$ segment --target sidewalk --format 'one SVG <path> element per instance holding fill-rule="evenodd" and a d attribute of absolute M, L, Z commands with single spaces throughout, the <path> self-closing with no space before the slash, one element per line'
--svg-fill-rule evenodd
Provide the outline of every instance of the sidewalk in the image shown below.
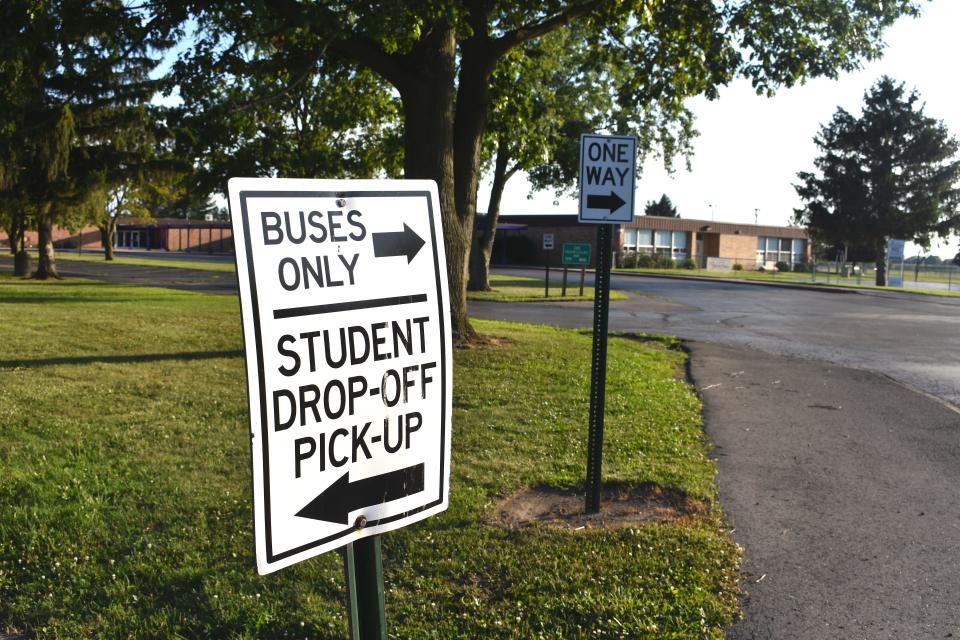
<path fill-rule="evenodd" d="M 693 341 L 691 349 L 691 373 L 703 396 L 705 425 L 718 465 L 721 502 L 744 554 L 743 579 L 743 619 L 728 630 L 727 640 L 810 640 L 844 638 L 884 639 L 960 637 L 957 595 L 960 591 L 960 522 L 956 507 L 956 488 L 960 482 L 960 415 L 955 409 L 876 374 L 824 363 L 775 356 L 755 351 Z"/>

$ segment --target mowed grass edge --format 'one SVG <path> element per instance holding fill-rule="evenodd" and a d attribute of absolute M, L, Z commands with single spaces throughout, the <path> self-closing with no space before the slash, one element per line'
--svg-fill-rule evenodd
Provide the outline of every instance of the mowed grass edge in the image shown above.
<path fill-rule="evenodd" d="M 236 268 L 232 259 L 228 262 L 222 262 L 200 259 L 181 259 L 162 257 L 147 257 L 127 256 L 122 253 L 116 253 L 112 261 L 105 260 L 102 253 L 93 253 L 85 254 L 60 252 L 56 254 L 56 260 L 69 262 L 74 261 L 96 263 L 107 265 L 122 265 L 199 270 L 230 273 L 235 272 Z"/>
<path fill-rule="evenodd" d="M 338 638 L 347 636 L 341 556 L 332 552 L 262 578 L 253 569 L 248 426 L 237 299 L 229 297 L 71 281 L 39 283 L 4 277 L 0 279 L 0 466 L 0 627 L 46 638 Z M 714 472 L 702 433 L 699 400 L 677 375 L 685 356 L 664 343 L 610 340 L 604 479 L 676 489 L 707 506 L 705 515 L 683 523 L 604 530 L 563 531 L 534 526 L 506 531 L 488 523 L 498 500 L 529 484 L 576 489 L 583 483 L 590 346 L 589 334 L 546 327 L 475 321 L 478 331 L 501 338 L 502 346 L 456 352 L 451 505 L 445 513 L 383 537 L 387 613 L 391 634 L 399 638 L 718 638 L 736 614 L 738 550 L 726 534 L 716 499 Z"/>
<path fill-rule="evenodd" d="M 548 296 L 544 295 L 544 279 L 540 278 L 491 274 L 490 279 L 491 291 L 467 291 L 468 300 L 503 302 L 564 302 L 593 301 L 595 293 L 594 287 L 585 286 L 583 295 L 579 295 L 579 276 L 573 274 L 569 276 L 566 296 L 561 296 L 563 286 L 552 277 Z M 620 291 L 610 290 L 610 300 L 625 300 L 628 296 Z"/>

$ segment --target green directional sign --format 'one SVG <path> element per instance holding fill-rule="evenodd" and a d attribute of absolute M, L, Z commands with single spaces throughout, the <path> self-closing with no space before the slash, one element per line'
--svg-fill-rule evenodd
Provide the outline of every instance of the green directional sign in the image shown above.
<path fill-rule="evenodd" d="M 562 264 L 570 266 L 585 266 L 590 263 L 591 247 L 591 243 L 563 243 L 562 248 Z"/>

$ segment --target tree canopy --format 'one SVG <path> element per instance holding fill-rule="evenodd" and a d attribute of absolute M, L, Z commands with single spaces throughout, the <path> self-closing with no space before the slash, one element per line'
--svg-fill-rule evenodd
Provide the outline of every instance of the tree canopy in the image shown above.
<path fill-rule="evenodd" d="M 550 33 L 576 28 L 582 43 L 601 61 L 616 61 L 624 75 L 607 74 L 590 90 L 612 96 L 619 107 L 606 127 L 609 133 L 640 132 L 642 147 L 658 143 L 668 157 L 674 154 L 670 139 L 657 140 L 659 128 L 645 129 L 631 105 L 657 105 L 668 114 L 682 112 L 684 98 L 695 95 L 717 96 L 717 87 L 738 75 L 748 77 L 760 93 L 817 76 L 834 76 L 881 52 L 880 32 L 902 14 L 916 12 L 915 1 L 807 0 L 771 4 L 768 0 L 698 0 L 691 2 L 648 2 L 637 0 L 551 0 L 539 3 L 510 3 L 491 0 L 411 0 L 389 3 L 302 2 L 298 0 L 240 3 L 218 0 L 197 4 L 166 0 L 171 16 L 191 14 L 197 29 L 191 49 L 182 57 L 178 76 L 188 91 L 190 82 L 230 83 L 259 69 L 320 69 L 343 65 L 354 73 L 371 72 L 389 96 L 399 99 L 404 177 L 433 179 L 438 183 L 449 274 L 452 330 L 460 342 L 472 336 L 465 303 L 467 264 L 474 229 L 481 162 L 492 106 L 491 78 L 503 58 Z M 284 79 L 280 94 L 295 88 L 302 73 Z M 344 101 L 343 111 L 355 106 Z"/>
<path fill-rule="evenodd" d="M 663 194 L 659 200 L 650 200 L 645 204 L 644 214 L 650 216 L 675 217 L 679 217 L 677 210 L 670 199 L 666 194 Z"/>
<path fill-rule="evenodd" d="M 633 68 L 626 59 L 599 55 L 597 49 L 577 24 L 548 34 L 505 55 L 497 65 L 491 79 L 491 109 L 484 141 L 484 167 L 493 171 L 488 211 L 481 227 L 477 228 L 471 259 L 468 289 L 488 290 L 489 263 L 503 190 L 507 181 L 519 171 L 527 171 L 533 190 L 552 189 L 558 196 L 576 189 L 579 166 L 579 143 L 581 134 L 614 129 L 637 136 L 641 160 L 654 150 L 662 153 L 669 164 L 675 153 L 689 153 L 693 134 L 691 113 L 684 107 L 659 100 L 644 104 L 619 100 L 617 91 L 608 91 L 607 87 L 622 88 L 632 76 Z"/>
<path fill-rule="evenodd" d="M 886 242 L 891 238 L 910 240 L 928 249 L 933 236 L 947 236 L 960 226 L 960 190 L 956 187 L 960 174 L 960 159 L 956 158 L 958 144 L 941 121 L 926 116 L 918 94 L 884 75 L 865 94 L 862 114 L 858 117 L 838 108 L 830 123 L 822 127 L 814 141 L 822 154 L 815 161 L 816 172 L 799 172 L 800 184 L 795 187 L 805 206 L 795 211 L 795 221 L 807 226 L 812 236 L 824 243 L 871 250 L 877 264 L 877 285 L 885 285 Z"/>

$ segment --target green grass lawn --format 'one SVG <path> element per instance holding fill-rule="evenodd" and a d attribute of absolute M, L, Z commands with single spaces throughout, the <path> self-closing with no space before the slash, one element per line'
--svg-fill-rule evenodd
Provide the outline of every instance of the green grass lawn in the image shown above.
<path fill-rule="evenodd" d="M 0 544 L 0 629 L 40 638 L 345 638 L 344 578 L 339 554 L 332 552 L 263 578 L 255 574 L 251 519 L 248 423 L 236 298 L 76 281 L 33 282 L 2 276 L 0 282 Z M 705 514 L 677 524 L 615 529 L 557 530 L 536 526 L 507 531 L 487 523 L 499 499 L 526 485 L 577 488 L 584 476 L 590 352 L 589 334 L 543 327 L 475 321 L 480 332 L 504 338 L 504 346 L 461 350 L 456 354 L 451 502 L 444 514 L 383 536 L 387 615 L 392 638 L 718 638 L 736 614 L 738 549 L 725 532 L 701 426 L 700 403 L 688 385 L 677 378 L 685 356 L 664 341 L 610 340 L 604 478 L 630 484 L 655 483 L 706 505 Z"/>
<path fill-rule="evenodd" d="M 585 286 L 583 296 L 579 295 L 579 274 L 569 274 L 568 279 L 567 295 L 561 297 L 562 289 L 560 283 L 551 278 L 551 283 L 548 299 L 544 294 L 544 278 L 538 278 L 490 274 L 490 281 L 492 290 L 486 292 L 468 291 L 468 300 L 482 300 L 500 302 L 532 302 L 555 301 L 594 301 L 594 288 Z M 628 298 L 624 293 L 611 290 L 610 295 L 610 300 L 623 300 Z"/>
<path fill-rule="evenodd" d="M 155 267 L 190 269 L 223 272 L 234 272 L 236 267 L 232 261 L 224 263 L 199 260 L 133 257 L 125 256 L 121 253 L 115 253 L 112 264 Z M 56 254 L 56 260 L 92 262 L 111 264 L 112 263 L 105 260 L 102 253 L 88 253 L 84 254 L 60 252 Z"/>

